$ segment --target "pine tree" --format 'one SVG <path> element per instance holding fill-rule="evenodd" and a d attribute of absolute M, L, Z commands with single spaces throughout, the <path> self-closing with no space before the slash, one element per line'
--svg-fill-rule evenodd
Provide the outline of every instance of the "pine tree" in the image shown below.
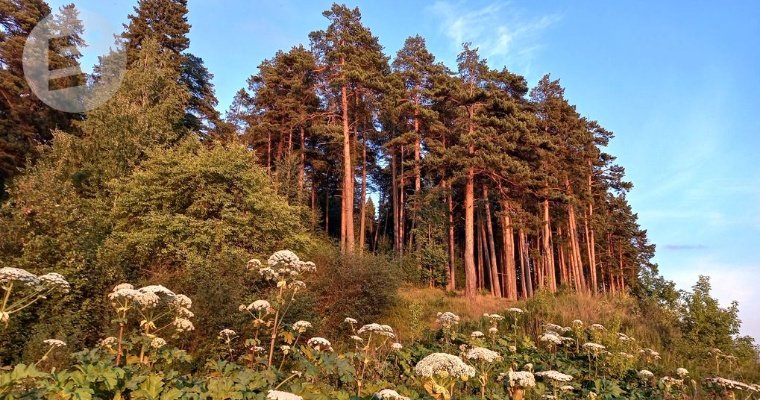
<path fill-rule="evenodd" d="M 317 56 L 322 79 L 326 86 L 322 87 L 322 95 L 329 98 L 329 103 L 337 110 L 336 115 L 340 115 L 343 150 L 341 160 L 343 164 L 342 179 L 341 230 L 341 249 L 349 254 L 354 252 L 355 242 L 354 230 L 355 180 L 354 160 L 355 154 L 352 150 L 352 144 L 355 138 L 352 134 L 351 126 L 360 120 L 355 116 L 350 116 L 349 109 L 352 104 L 364 103 L 357 96 L 364 96 L 381 91 L 384 83 L 382 77 L 387 75 L 388 65 L 377 38 L 362 23 L 359 8 L 350 9 L 344 5 L 333 4 L 332 8 L 322 14 L 331 22 L 326 30 L 313 32 L 309 35 L 311 40 L 313 50 Z M 353 97 L 353 101 L 349 101 L 349 96 Z"/>

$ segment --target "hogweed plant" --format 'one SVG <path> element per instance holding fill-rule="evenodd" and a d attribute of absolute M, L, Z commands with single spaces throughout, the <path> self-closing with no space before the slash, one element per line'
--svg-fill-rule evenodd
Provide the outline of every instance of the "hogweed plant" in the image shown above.
<path fill-rule="evenodd" d="M 53 294 L 63 294 L 68 293 L 70 286 L 63 276 L 53 272 L 38 276 L 23 269 L 10 267 L 4 267 L 0 269 L 0 287 L 3 290 L 0 302 L 0 323 L 5 329 L 9 322 L 11 315 L 15 314 L 25 309 L 40 300 L 44 299 Z"/>
<path fill-rule="evenodd" d="M 480 385 L 480 391 L 481 399 L 485 399 L 486 389 L 489 379 L 489 375 L 494 367 L 494 364 L 502 360 L 502 358 L 500 354 L 494 351 L 481 347 L 474 347 L 466 351 L 465 358 L 478 365 L 478 378 Z"/>
<path fill-rule="evenodd" d="M 453 398 L 456 383 L 460 381 L 465 382 L 474 377 L 477 373 L 476 369 L 471 366 L 466 364 L 461 358 L 450 354 L 442 353 L 434 353 L 425 357 L 418 362 L 414 368 L 415 374 L 423 378 L 423 385 L 428 394 L 436 400 L 449 400 Z"/>
<path fill-rule="evenodd" d="M 34 365 L 37 366 L 48 359 L 49 355 L 56 349 L 61 348 L 66 346 L 66 343 L 64 341 L 56 339 L 47 339 L 42 342 L 48 346 L 48 350 L 43 355 Z"/>
<path fill-rule="evenodd" d="M 384 325 L 373 323 L 364 325 L 357 330 L 355 328 L 357 321 L 352 318 L 346 318 L 344 321 L 350 325 L 353 334 L 351 338 L 358 350 L 357 354 L 359 362 L 358 375 L 356 379 L 357 385 L 357 396 L 361 397 L 362 388 L 367 370 L 373 364 L 379 364 L 380 358 L 380 354 L 385 350 L 386 355 L 393 349 L 388 347 L 390 341 L 396 337 L 393 328 L 388 325 Z M 392 346 L 396 347 L 400 346 L 400 343 L 392 343 Z"/>
<path fill-rule="evenodd" d="M 253 259 L 248 262 L 247 268 L 257 273 L 264 280 L 274 284 L 274 292 L 270 300 L 271 304 L 267 309 L 272 311 L 273 316 L 271 321 L 266 321 L 266 325 L 270 330 L 268 356 L 266 366 L 272 367 L 277 338 L 281 331 L 285 318 L 298 293 L 303 291 L 307 286 L 299 278 L 306 273 L 316 271 L 315 263 L 301 261 L 297 255 L 289 250 L 280 250 L 271 255 L 268 259 L 266 265 L 262 264 L 259 260 Z"/>
<path fill-rule="evenodd" d="M 456 333 L 456 325 L 458 325 L 460 321 L 460 317 L 452 312 L 437 312 L 437 322 L 441 327 L 443 334 L 445 343 L 447 348 L 449 347 L 453 338 Z"/>
<path fill-rule="evenodd" d="M 506 373 L 500 374 L 499 379 L 503 380 L 512 399 L 515 400 L 523 400 L 526 391 L 532 389 L 536 384 L 534 374 L 530 371 L 514 371 L 511 369 Z"/>
<path fill-rule="evenodd" d="M 519 308 L 514 307 L 507 309 L 507 313 L 512 317 L 512 328 L 514 336 L 514 345 L 517 346 L 518 334 L 517 335 L 518 327 L 518 322 L 521 315 L 524 314 L 524 310 Z"/>
<path fill-rule="evenodd" d="M 139 319 L 140 337 L 138 341 L 140 345 L 139 362 L 147 364 L 146 352 L 159 350 L 166 342 L 158 334 L 169 334 L 171 338 L 176 338 L 183 333 L 192 331 L 196 328 L 190 320 L 195 315 L 190 310 L 192 303 L 190 298 L 182 294 L 177 294 L 162 285 L 151 285 L 136 289 L 130 283 L 123 283 L 116 286 L 108 296 L 112 306 L 117 314 L 117 318 L 113 321 L 119 325 L 118 337 L 116 337 L 116 365 L 119 366 L 124 355 L 124 334 L 130 315 L 136 314 Z"/>
<path fill-rule="evenodd" d="M 573 380 L 573 376 L 559 372 L 555 370 L 548 370 L 535 373 L 535 376 L 542 378 L 547 381 L 552 389 L 554 398 L 557 398 L 559 388 L 562 386 Z"/>

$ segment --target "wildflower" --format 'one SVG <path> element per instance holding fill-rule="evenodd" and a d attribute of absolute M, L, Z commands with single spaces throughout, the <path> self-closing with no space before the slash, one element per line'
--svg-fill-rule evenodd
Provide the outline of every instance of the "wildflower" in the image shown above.
<path fill-rule="evenodd" d="M 348 317 L 344 319 L 344 322 L 350 324 L 350 325 L 354 325 L 358 323 L 359 322 L 355 319 Z"/>
<path fill-rule="evenodd" d="M 535 375 L 544 378 L 559 382 L 569 382 L 574 378 L 570 375 L 564 374 L 554 370 L 550 370 L 548 371 L 543 371 L 535 373 Z"/>
<path fill-rule="evenodd" d="M 489 334 L 492 335 L 496 335 L 498 332 L 498 328 L 494 326 L 494 327 L 489 328 Z"/>
<path fill-rule="evenodd" d="M 450 312 L 442 312 L 444 313 L 439 312 L 437 315 L 437 320 L 443 327 L 448 328 L 459 323 L 460 317 Z"/>
<path fill-rule="evenodd" d="M 178 333 L 192 331 L 195 329 L 193 323 L 189 320 L 185 318 L 178 318 L 180 317 L 176 318 L 175 319 L 172 323 Z"/>
<path fill-rule="evenodd" d="M 228 329 L 224 329 L 219 332 L 219 338 L 228 342 L 233 338 L 237 336 L 236 332 L 234 330 Z"/>
<path fill-rule="evenodd" d="M 271 306 L 269 302 L 265 300 L 257 300 L 247 306 L 248 311 L 253 310 L 254 310 L 259 312 L 264 311 L 268 313 L 271 308 Z"/>
<path fill-rule="evenodd" d="M 148 309 L 157 307 L 160 301 L 159 296 L 154 293 L 150 292 L 146 292 L 136 291 L 137 293 L 133 299 L 138 305 L 142 308 Z"/>
<path fill-rule="evenodd" d="M 563 333 L 563 327 L 560 326 L 555 324 L 549 323 L 550 324 L 546 324 L 545 329 L 546 332 L 550 332 L 560 334 L 558 333 Z"/>
<path fill-rule="evenodd" d="M 280 348 L 281 351 L 286 355 L 290 353 L 291 347 L 287 345 L 281 345 Z"/>
<path fill-rule="evenodd" d="M 0 313 L 0 323 L 6 323 L 8 320 L 9 322 L 10 314 L 7 312 L 3 312 L 5 311 L 1 312 Z"/>
<path fill-rule="evenodd" d="M 480 338 L 484 337 L 484 336 L 483 332 L 479 331 L 474 331 L 471 333 L 471 337 L 474 338 Z"/>
<path fill-rule="evenodd" d="M 638 375 L 640 379 L 646 380 L 650 379 L 654 377 L 654 374 L 650 371 L 645 369 L 638 372 Z"/>
<path fill-rule="evenodd" d="M 524 365 L 523 370 L 527 371 L 532 372 L 534 368 L 534 365 L 532 363 L 528 363 Z"/>
<path fill-rule="evenodd" d="M 596 392 L 590 391 L 588 394 L 590 400 L 594 400 L 597 399 L 598 395 Z"/>
<path fill-rule="evenodd" d="M 297 280 L 295 280 L 288 285 L 288 288 L 295 291 L 304 290 L 306 289 L 306 285 L 303 281 Z"/>
<path fill-rule="evenodd" d="M 150 346 L 155 349 L 159 349 L 165 346 L 167 343 L 164 339 L 157 337 L 151 341 L 151 342 Z"/>
<path fill-rule="evenodd" d="M 525 311 L 519 308 L 510 308 L 506 310 L 507 312 L 512 313 L 521 314 Z"/>
<path fill-rule="evenodd" d="M 677 368 L 676 373 L 681 379 L 685 378 L 688 374 L 690 372 L 684 368 Z"/>
<path fill-rule="evenodd" d="M 367 333 L 374 334 L 391 338 L 395 337 L 392 327 L 386 325 L 382 325 L 375 323 L 371 323 L 373 324 L 368 324 L 361 327 L 357 332 L 359 335 Z"/>
<path fill-rule="evenodd" d="M 602 351 L 606 349 L 606 347 L 600 344 L 595 343 L 591 342 L 587 342 L 582 345 L 582 347 L 590 353 L 594 354 L 598 354 Z"/>
<path fill-rule="evenodd" d="M 504 320 L 504 317 L 498 314 L 492 314 L 484 313 L 483 316 L 488 319 L 490 319 L 492 323 L 495 323 Z"/>
<path fill-rule="evenodd" d="M 560 390 L 564 392 L 571 392 L 575 390 L 575 389 L 573 386 L 569 385 L 565 385 L 560 387 Z"/>
<path fill-rule="evenodd" d="M 363 343 L 364 339 L 359 336 L 353 335 L 349 338 L 359 343 Z"/>
<path fill-rule="evenodd" d="M 502 357 L 498 353 L 483 347 L 474 347 L 467 352 L 466 359 L 483 361 L 490 363 L 500 360 Z"/>
<path fill-rule="evenodd" d="M 622 342 L 630 342 L 634 341 L 634 339 L 622 333 L 618 333 L 618 340 L 620 340 Z"/>
<path fill-rule="evenodd" d="M 508 348 L 511 353 L 516 353 L 517 351 L 517 350 L 516 346 L 512 345 L 510 346 L 508 347 L 510 348 Z"/>
<path fill-rule="evenodd" d="M 303 333 L 308 329 L 312 328 L 312 324 L 310 322 L 302 320 L 299 320 L 293 324 L 292 329 L 300 333 Z"/>
<path fill-rule="evenodd" d="M 4 267 L 0 269 L 0 284 L 10 283 L 11 282 L 18 283 L 25 286 L 36 286 L 39 282 L 39 278 L 35 275 L 23 269 L 11 267 Z"/>
<path fill-rule="evenodd" d="M 328 340 L 320 337 L 313 337 L 307 341 L 307 345 L 315 350 L 320 351 L 326 351 L 330 352 L 333 351 L 331 344 Z"/>
<path fill-rule="evenodd" d="M 253 353 L 263 353 L 265 352 L 265 348 L 260 346 L 254 346 L 250 348 Z"/>
<path fill-rule="evenodd" d="M 548 344 L 558 345 L 562 344 L 562 339 L 556 334 L 552 332 L 547 332 L 542 335 L 539 338 L 540 341 L 550 343 Z"/>
<path fill-rule="evenodd" d="M 42 342 L 53 348 L 65 347 L 67 345 L 64 341 L 56 339 L 47 339 Z"/>
<path fill-rule="evenodd" d="M 64 293 L 68 292 L 70 288 L 70 284 L 67 282 L 63 276 L 57 273 L 53 272 L 38 277 L 40 284 L 46 289 L 57 290 Z"/>
<path fill-rule="evenodd" d="M 187 296 L 183 294 L 177 294 L 174 299 L 173 303 L 178 307 L 188 309 L 192 307 L 192 300 Z"/>
<path fill-rule="evenodd" d="M 444 377 L 451 376 L 465 380 L 475 376 L 476 370 L 472 367 L 466 364 L 458 357 L 444 353 L 433 353 L 420 360 L 415 367 L 415 373 L 420 376 L 428 378 L 432 378 L 437 376 Z"/>
<path fill-rule="evenodd" d="M 266 400 L 304 400 L 301 396 L 296 395 L 292 393 L 280 391 L 273 390 L 269 390 L 267 395 Z"/>
<path fill-rule="evenodd" d="M 106 348 L 111 348 L 117 343 L 118 339 L 115 337 L 108 337 L 103 339 L 99 342 L 97 346 L 99 347 Z"/>
<path fill-rule="evenodd" d="M 409 400 L 409 398 L 401 395 L 395 391 L 390 389 L 384 389 L 374 394 L 373 399 L 386 400 Z"/>
<path fill-rule="evenodd" d="M 527 388 L 532 387 L 536 385 L 534 374 L 528 371 L 519 371 L 515 372 L 510 370 L 508 373 L 508 381 L 509 387 Z"/>
<path fill-rule="evenodd" d="M 267 261 L 268 267 L 283 266 L 293 266 L 297 265 L 300 261 L 299 257 L 296 254 L 289 250 L 280 250 L 271 255 Z"/>
<path fill-rule="evenodd" d="M 260 269 L 262 266 L 262 264 L 260 260 L 258 259 L 253 259 L 249 260 L 246 267 L 250 270 L 256 269 Z"/>
<path fill-rule="evenodd" d="M 561 336 L 560 339 L 564 345 L 571 345 L 575 343 L 575 339 L 568 337 Z"/>
<path fill-rule="evenodd" d="M 572 327 L 578 329 L 584 326 L 583 322 L 581 320 L 576 319 L 571 322 Z"/>
<path fill-rule="evenodd" d="M 605 330 L 605 327 L 603 325 L 599 324 L 592 324 L 590 327 L 591 330 L 597 331 L 601 331 Z"/>
<path fill-rule="evenodd" d="M 165 296 L 171 298 L 175 298 L 176 294 L 167 288 L 161 285 L 150 285 L 139 289 L 140 292 L 147 293 L 152 293 L 158 296 Z"/>
<path fill-rule="evenodd" d="M 395 351 L 399 351 L 403 349 L 403 345 L 400 343 L 396 342 L 391 345 L 391 349 Z"/>

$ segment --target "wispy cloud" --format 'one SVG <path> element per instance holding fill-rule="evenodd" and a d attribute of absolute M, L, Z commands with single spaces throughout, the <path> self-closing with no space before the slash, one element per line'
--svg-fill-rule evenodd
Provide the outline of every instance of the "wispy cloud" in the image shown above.
<path fill-rule="evenodd" d="M 498 67 L 505 64 L 511 69 L 524 74 L 528 74 L 535 56 L 541 48 L 540 37 L 541 33 L 561 19 L 560 15 L 554 14 L 530 18 L 523 15 L 520 10 L 506 3 L 493 3 L 473 10 L 467 3 L 442 0 L 429 7 L 440 20 L 440 29 L 452 42 L 452 51 L 458 52 L 462 43 L 469 42 L 478 47 L 482 56 L 488 59 L 492 66 Z"/>
<path fill-rule="evenodd" d="M 701 244 L 692 245 L 690 244 L 668 244 L 663 246 L 666 250 L 677 251 L 701 250 L 707 249 L 706 248 L 706 246 Z"/>

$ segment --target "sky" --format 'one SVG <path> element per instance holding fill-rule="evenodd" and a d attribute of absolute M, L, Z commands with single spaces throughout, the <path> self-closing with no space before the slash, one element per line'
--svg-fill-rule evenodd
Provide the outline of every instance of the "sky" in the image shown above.
<path fill-rule="evenodd" d="M 705 1 L 454 1 L 404 1 L 363 1 L 346 3 L 361 8 L 364 23 L 379 37 L 387 55 L 394 55 L 409 35 L 421 34 L 439 60 L 452 67 L 462 42 L 472 42 L 493 68 L 503 66 L 526 77 L 532 86 L 546 72 L 561 80 L 567 98 L 583 114 L 616 134 L 608 150 L 617 157 L 635 186 L 628 198 L 657 250 L 656 259 L 662 274 L 683 289 L 689 289 L 701 274 L 710 276 L 714 292 L 724 306 L 739 300 L 743 333 L 760 339 L 760 213 L 760 106 L 760 1 L 709 2 Z M 276 52 L 300 44 L 308 45 L 308 32 L 325 28 L 328 22 L 320 13 L 332 5 L 327 1 L 189 0 L 191 52 L 202 58 L 213 75 L 221 110 L 226 110 L 235 92 L 245 86 L 246 79 L 257 72 L 257 66 Z M 93 13 L 119 29 L 137 0 L 73 0 L 80 9 Z M 52 7 L 73 1 L 50 0 Z"/>

